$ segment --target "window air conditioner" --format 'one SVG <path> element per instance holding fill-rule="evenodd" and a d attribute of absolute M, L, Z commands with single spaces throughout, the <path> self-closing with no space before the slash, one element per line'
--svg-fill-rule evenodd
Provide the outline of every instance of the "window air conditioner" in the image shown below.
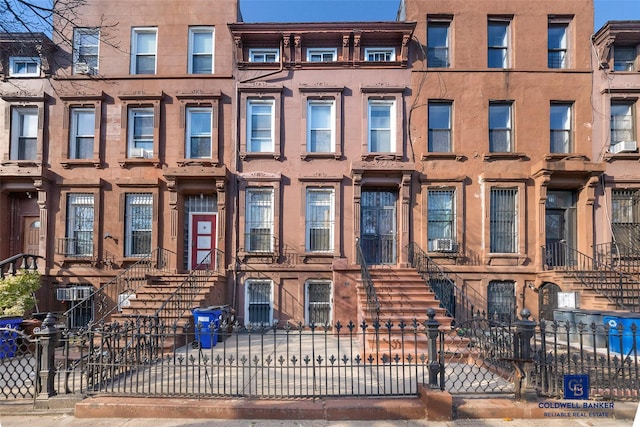
<path fill-rule="evenodd" d="M 141 148 L 132 148 L 130 152 L 130 157 L 133 158 L 151 158 L 153 154 L 149 151 L 145 150 Z"/>
<path fill-rule="evenodd" d="M 74 288 L 57 288 L 56 291 L 56 299 L 59 301 L 73 301 L 74 295 Z"/>
<path fill-rule="evenodd" d="M 449 252 L 453 251 L 453 240 L 451 239 L 435 239 L 433 242 L 433 250 L 437 252 Z"/>
<path fill-rule="evenodd" d="M 611 145 L 610 150 L 610 152 L 614 154 L 626 152 L 635 152 L 637 149 L 637 145 L 636 141 L 620 141 Z"/>
<path fill-rule="evenodd" d="M 89 297 L 93 291 L 93 287 L 89 286 L 75 286 L 77 287 L 59 288 L 56 291 L 56 299 L 59 301 L 78 301 L 83 300 Z"/>
<path fill-rule="evenodd" d="M 89 74 L 90 70 L 90 68 L 88 64 L 83 62 L 79 62 L 75 64 L 75 72 L 78 74 Z"/>

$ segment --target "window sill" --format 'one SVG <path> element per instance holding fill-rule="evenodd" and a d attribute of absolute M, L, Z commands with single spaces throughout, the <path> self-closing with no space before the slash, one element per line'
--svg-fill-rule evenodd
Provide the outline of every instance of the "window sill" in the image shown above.
<path fill-rule="evenodd" d="M 302 154 L 301 154 L 300 158 L 303 160 L 322 159 L 328 159 L 341 160 L 343 156 L 339 153 L 335 152 L 321 152 L 323 153 L 315 152 L 306 152 Z"/>
<path fill-rule="evenodd" d="M 640 161 L 640 153 L 615 153 L 617 154 L 610 153 L 606 153 L 603 159 L 607 162 L 618 161 L 622 160 L 623 161 Z"/>
<path fill-rule="evenodd" d="M 397 153 L 368 153 L 361 156 L 361 160 L 366 161 L 384 160 L 391 161 L 402 161 L 402 155 Z"/>
<path fill-rule="evenodd" d="M 527 159 L 526 153 L 516 152 L 499 152 L 501 153 L 495 152 L 497 153 L 486 153 L 482 156 L 484 161 L 509 160 L 523 161 Z"/>
<path fill-rule="evenodd" d="M 587 161 L 589 160 L 587 156 L 578 154 L 570 153 L 550 153 L 545 155 L 544 160 L 547 161 L 553 161 L 576 160 L 580 160 Z"/>
<path fill-rule="evenodd" d="M 422 155 L 422 160 L 453 160 L 461 162 L 467 160 L 466 156 L 454 153 L 448 152 L 430 152 Z"/>
<path fill-rule="evenodd" d="M 177 161 L 177 165 L 180 167 L 187 167 L 191 166 L 196 167 L 209 167 L 218 166 L 218 162 L 213 161 L 212 159 L 182 159 Z"/>
<path fill-rule="evenodd" d="M 76 167 L 93 167 L 97 169 L 102 169 L 102 162 L 98 159 L 68 159 L 60 162 L 60 163 L 64 169 L 68 169 Z"/>
<path fill-rule="evenodd" d="M 529 261 L 529 257 L 519 254 L 513 254 L 506 253 L 502 254 L 491 254 L 485 257 L 485 265 L 508 266 L 515 266 L 526 265 Z"/>
<path fill-rule="evenodd" d="M 303 263 L 308 264 L 328 264 L 332 263 L 334 258 L 337 256 L 332 252 L 305 252 L 301 257 Z"/>
<path fill-rule="evenodd" d="M 139 159 L 135 158 L 128 158 L 124 159 L 117 160 L 121 168 L 128 168 L 132 166 L 145 166 L 150 165 L 160 169 L 161 165 L 159 158 L 149 158 L 151 159 L 143 158 Z"/>
<path fill-rule="evenodd" d="M 276 263 L 278 256 L 275 252 L 255 252 L 239 251 L 238 258 L 244 263 Z"/>
<path fill-rule="evenodd" d="M 29 167 L 40 167 L 42 164 L 42 162 L 35 160 L 8 160 L 1 163 L 2 166 L 8 166 Z"/>
<path fill-rule="evenodd" d="M 242 160 L 261 159 L 272 158 L 276 160 L 280 160 L 280 156 L 281 157 L 279 153 L 271 152 L 241 152 L 240 155 L 240 159 Z"/>

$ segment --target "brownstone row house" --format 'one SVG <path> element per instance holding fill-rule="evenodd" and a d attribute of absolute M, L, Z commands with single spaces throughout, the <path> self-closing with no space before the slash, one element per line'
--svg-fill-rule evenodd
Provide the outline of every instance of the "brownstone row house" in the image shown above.
<path fill-rule="evenodd" d="M 620 248 L 637 248 L 638 188 L 635 103 L 640 82 L 636 68 L 640 29 L 638 22 L 609 23 L 593 36 L 593 0 L 401 1 L 397 22 L 243 23 L 234 0 L 217 1 L 214 8 L 195 1 L 156 1 L 151 11 L 139 0 L 88 1 L 75 25 L 49 41 L 45 35 L 2 34 L 0 97 L 0 260 L 19 253 L 40 254 L 47 285 L 41 290 L 41 310 L 70 310 L 75 327 L 97 318 L 103 303 L 100 292 L 121 276 L 129 281 L 111 300 L 123 314 L 155 309 L 195 270 L 216 270 L 190 305 L 229 304 L 241 323 L 304 322 L 368 319 L 372 295 L 365 279 L 371 277 L 382 318 L 422 318 L 437 296 L 441 315 L 455 316 L 463 303 L 507 321 L 525 306 L 538 318 L 552 318 L 559 299 L 578 296 L 583 308 L 632 310 L 633 290 L 624 301 L 576 275 L 574 267 L 614 274 L 623 263 L 629 290 L 638 288 L 630 256 Z M 161 251 L 166 269 L 136 278 L 130 274 L 148 254 Z"/>

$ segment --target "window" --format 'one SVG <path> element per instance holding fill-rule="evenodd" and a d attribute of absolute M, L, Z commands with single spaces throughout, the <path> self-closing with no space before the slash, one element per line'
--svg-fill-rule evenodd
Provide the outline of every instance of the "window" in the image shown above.
<path fill-rule="evenodd" d="M 567 54 L 568 44 L 567 40 L 568 34 L 568 24 L 563 22 L 556 22 L 550 21 L 548 25 L 548 68 L 560 69 L 568 67 L 568 59 Z"/>
<path fill-rule="evenodd" d="M 317 48 L 308 48 L 307 51 L 307 62 L 332 62 L 337 60 L 337 49 Z"/>
<path fill-rule="evenodd" d="M 189 107 L 186 111 L 187 116 L 186 139 L 186 146 L 185 151 L 187 154 L 186 158 L 211 158 L 212 154 L 212 107 Z"/>
<path fill-rule="evenodd" d="M 623 46 L 615 45 L 613 50 L 614 60 L 614 71 L 635 71 L 636 51 L 636 46 Z"/>
<path fill-rule="evenodd" d="M 213 39 L 214 31 L 213 27 L 194 27 L 189 29 L 189 53 L 188 74 L 213 74 Z"/>
<path fill-rule="evenodd" d="M 128 144 L 128 158 L 153 158 L 154 138 L 154 108 L 129 108 L 129 115 Z"/>
<path fill-rule="evenodd" d="M 274 220 L 274 192 L 272 188 L 254 188 L 246 191 L 245 241 L 245 247 L 247 252 L 273 252 Z"/>
<path fill-rule="evenodd" d="M 552 103 L 550 106 L 550 147 L 551 153 L 570 153 L 572 150 L 571 145 L 572 123 L 572 105 L 568 103 Z"/>
<path fill-rule="evenodd" d="M 619 251 L 623 253 L 628 253 L 630 249 L 635 251 L 640 245 L 640 190 L 636 189 L 614 189 L 612 192 L 612 232 L 614 241 L 620 246 Z"/>
<path fill-rule="evenodd" d="M 275 138 L 274 131 L 275 122 L 274 111 L 275 101 L 272 99 L 248 99 L 247 104 L 247 152 L 265 152 L 269 153 L 275 151 L 275 146 L 274 142 Z"/>
<path fill-rule="evenodd" d="M 74 28 L 73 67 L 74 74 L 98 74 L 99 52 L 99 45 L 100 31 L 96 28 Z"/>
<path fill-rule="evenodd" d="M 390 62 L 396 60 L 395 48 L 365 48 L 365 61 Z"/>
<path fill-rule="evenodd" d="M 151 253 L 152 227 L 153 197 L 151 193 L 132 193 L 126 195 L 125 218 L 125 256 L 132 257 L 143 256 Z"/>
<path fill-rule="evenodd" d="M 428 21 L 427 26 L 427 67 L 447 68 L 450 66 L 449 55 L 449 22 L 436 22 Z"/>
<path fill-rule="evenodd" d="M 491 281 L 488 286 L 487 295 L 487 309 L 488 319 L 510 324 L 512 320 L 515 320 L 516 301 L 515 300 L 515 283 L 511 281 Z"/>
<path fill-rule="evenodd" d="M 259 280 L 251 279 L 246 281 L 246 298 L 247 304 L 245 316 L 247 324 L 268 325 L 272 324 L 273 312 L 272 304 L 273 300 L 272 292 L 273 290 L 272 281 L 268 280 Z"/>
<path fill-rule="evenodd" d="M 516 253 L 517 249 L 517 196 L 518 190 L 515 188 L 492 188 L 490 194 L 490 252 L 495 253 Z"/>
<path fill-rule="evenodd" d="M 273 48 L 269 48 L 265 49 L 249 49 L 249 61 L 252 62 L 274 63 L 279 61 L 279 49 Z"/>
<path fill-rule="evenodd" d="M 308 188 L 306 196 L 306 216 L 305 220 L 306 226 L 306 252 L 333 252 L 334 248 L 333 238 L 334 222 L 334 189 Z"/>
<path fill-rule="evenodd" d="M 94 208 L 94 195 L 90 193 L 69 193 L 67 197 L 67 212 L 66 235 L 66 255 L 81 256 L 89 256 L 93 255 L 93 250 Z"/>
<path fill-rule="evenodd" d="M 91 159 L 94 157 L 95 113 L 95 108 L 71 108 L 71 126 L 69 148 L 69 159 Z"/>
<path fill-rule="evenodd" d="M 610 123 L 611 131 L 611 144 L 623 141 L 635 141 L 635 133 L 634 118 L 635 114 L 634 109 L 634 103 L 627 101 L 611 101 Z"/>
<path fill-rule="evenodd" d="M 490 19 L 488 22 L 488 68 L 508 68 L 508 63 L 509 31 L 509 21 L 503 20 Z"/>
<path fill-rule="evenodd" d="M 449 252 L 454 251 L 456 242 L 455 237 L 455 189 L 428 189 L 427 213 L 428 227 L 427 231 L 428 235 L 428 250 L 438 252 Z"/>
<path fill-rule="evenodd" d="M 306 323 L 309 325 L 331 325 L 332 299 L 331 281 L 325 281 L 311 280 L 306 283 L 306 296 L 305 301 L 307 302 L 306 319 Z"/>
<path fill-rule="evenodd" d="M 37 144 L 38 134 L 38 107 L 21 107 L 19 108 L 14 108 L 12 114 L 11 160 L 36 160 L 38 148 Z"/>
<path fill-rule="evenodd" d="M 326 153 L 335 152 L 335 141 L 336 137 L 335 126 L 335 100 L 318 100 L 310 99 L 307 103 L 307 129 L 307 152 L 321 152 Z"/>
<path fill-rule="evenodd" d="M 395 109 L 395 101 L 389 100 L 369 100 L 368 105 L 368 146 L 369 152 L 382 152 L 386 153 L 395 152 L 395 124 L 396 120 Z"/>
<path fill-rule="evenodd" d="M 428 152 L 452 152 L 451 139 L 451 123 L 452 103 L 445 101 L 429 101 L 428 108 Z"/>
<path fill-rule="evenodd" d="M 134 28 L 132 31 L 131 64 L 131 74 L 156 74 L 157 28 Z"/>
<path fill-rule="evenodd" d="M 512 152 L 512 127 L 511 123 L 512 117 L 512 107 L 511 103 L 505 102 L 492 102 L 489 106 L 489 152 Z"/>
<path fill-rule="evenodd" d="M 13 77 L 40 77 L 40 58 L 36 57 L 10 57 L 9 68 L 9 75 Z"/>

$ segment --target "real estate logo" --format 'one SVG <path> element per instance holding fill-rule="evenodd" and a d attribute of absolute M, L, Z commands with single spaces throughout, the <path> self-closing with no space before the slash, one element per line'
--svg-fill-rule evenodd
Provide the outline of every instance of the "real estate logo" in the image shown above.
<path fill-rule="evenodd" d="M 570 375 L 566 374 L 568 375 L 564 375 L 564 399 L 570 399 L 589 400 L 589 393 L 590 383 L 588 375 Z"/>

